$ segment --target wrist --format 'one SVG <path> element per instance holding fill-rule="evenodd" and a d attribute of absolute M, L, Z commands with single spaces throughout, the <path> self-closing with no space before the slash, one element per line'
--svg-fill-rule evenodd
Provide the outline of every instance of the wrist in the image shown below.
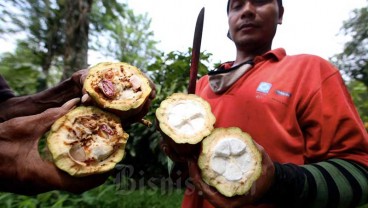
<path fill-rule="evenodd" d="M 45 106 L 44 109 L 45 110 L 48 108 L 54 107 L 58 107 L 65 103 L 66 102 L 74 98 L 77 98 L 82 96 L 81 85 L 72 78 L 68 78 L 57 85 L 56 86 L 44 91 L 37 94 L 35 95 L 37 96 L 32 96 L 33 98 L 33 102 L 37 104 L 38 105 Z"/>
<path fill-rule="evenodd" d="M 287 203 L 291 208 L 296 202 L 295 200 L 298 198 L 304 185 L 305 181 L 305 176 L 302 168 L 297 165 L 289 163 L 287 164 L 283 164 L 276 162 L 274 162 L 275 171 L 273 180 L 272 184 L 268 190 L 258 203 L 270 203 L 282 205 L 283 203 Z"/>
<path fill-rule="evenodd" d="M 0 114 L 0 122 L 8 120 L 12 118 L 37 114 L 42 112 L 49 108 L 58 107 L 62 106 L 66 102 L 74 98 L 78 98 L 82 96 L 82 91 L 79 85 L 72 78 L 68 78 L 56 86 L 43 91 L 33 95 L 24 96 L 11 98 L 1 103 Z"/>
<path fill-rule="evenodd" d="M 268 189 L 265 193 L 260 199 L 257 204 L 266 203 L 272 203 L 274 202 L 275 194 L 276 193 L 278 188 L 277 188 L 279 184 L 278 180 L 279 180 L 281 174 L 280 173 L 280 163 L 274 162 L 274 174 L 272 180 Z"/>

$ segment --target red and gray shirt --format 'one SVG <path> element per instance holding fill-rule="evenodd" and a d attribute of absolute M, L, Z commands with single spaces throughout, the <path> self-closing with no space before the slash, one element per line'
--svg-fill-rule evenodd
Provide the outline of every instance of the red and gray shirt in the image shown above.
<path fill-rule="evenodd" d="M 335 158 L 351 161 L 363 166 L 368 167 L 368 136 L 366 131 L 338 70 L 327 61 L 319 57 L 311 55 L 302 55 L 288 56 L 283 48 L 270 51 L 265 54 L 254 59 L 254 66 L 248 70 L 229 88 L 220 94 L 214 92 L 211 88 L 209 82 L 209 75 L 204 76 L 198 81 L 196 93 L 210 103 L 213 112 L 216 117 L 215 127 L 239 127 L 244 131 L 250 134 L 257 143 L 263 146 L 273 161 L 281 163 L 289 163 L 297 165 L 302 165 L 320 162 Z M 191 202 L 201 201 L 201 197 L 194 194 L 185 194 L 183 203 L 183 207 L 200 207 Z M 204 201 L 202 207 L 210 207 L 208 202 Z"/>
<path fill-rule="evenodd" d="M 196 93 L 209 102 L 216 117 L 216 127 L 228 127 L 235 126 L 250 134 L 256 142 L 263 146 L 274 161 L 283 162 L 290 162 L 296 164 L 304 164 L 339 157 L 337 158 L 353 160 L 368 166 L 368 139 L 366 131 L 342 79 L 337 69 L 328 62 L 316 56 L 307 55 L 287 56 L 283 49 L 276 49 L 254 59 L 255 66 L 249 70 L 230 88 L 225 92 L 221 94 L 214 93 L 209 86 L 208 75 L 200 79 L 197 85 Z"/>

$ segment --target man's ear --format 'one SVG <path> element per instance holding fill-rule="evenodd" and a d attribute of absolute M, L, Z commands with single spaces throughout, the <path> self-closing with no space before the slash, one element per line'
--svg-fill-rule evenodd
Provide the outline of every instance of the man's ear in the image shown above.
<path fill-rule="evenodd" d="M 280 24 L 281 25 L 283 20 L 284 8 L 282 5 L 280 8 L 279 6 L 279 11 L 278 24 Z"/>

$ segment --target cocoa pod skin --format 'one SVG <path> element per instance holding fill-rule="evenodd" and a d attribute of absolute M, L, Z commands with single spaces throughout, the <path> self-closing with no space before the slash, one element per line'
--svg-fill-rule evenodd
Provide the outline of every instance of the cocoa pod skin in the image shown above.
<path fill-rule="evenodd" d="M 144 111 L 150 107 L 151 101 L 155 96 L 155 87 L 151 80 L 138 68 L 129 64 L 122 62 L 102 62 L 94 66 L 90 67 L 83 86 L 86 92 L 91 98 L 91 103 L 113 114 L 117 115 L 127 123 L 133 123 L 142 119 L 148 111 Z M 135 81 L 135 86 L 130 82 Z"/>
<path fill-rule="evenodd" d="M 162 131 L 159 126 L 159 122 L 157 118 L 156 119 L 156 128 L 160 134 L 162 139 L 161 142 L 161 148 L 166 155 L 174 161 L 177 162 L 186 162 L 189 158 L 193 158 L 193 157 L 197 158 L 199 154 L 201 149 L 201 145 L 200 143 L 196 144 L 192 144 L 184 143 L 181 144 L 177 143 L 171 138 Z"/>

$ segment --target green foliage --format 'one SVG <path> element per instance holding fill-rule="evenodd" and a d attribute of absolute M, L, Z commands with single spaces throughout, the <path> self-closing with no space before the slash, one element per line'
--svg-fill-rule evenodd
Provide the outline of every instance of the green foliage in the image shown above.
<path fill-rule="evenodd" d="M 41 63 L 40 57 L 31 50 L 28 46 L 28 44 L 23 41 L 19 41 L 17 49 L 14 53 L 7 53 L 3 54 L 0 58 L 0 74 L 5 77 L 11 87 L 14 91 L 16 95 L 24 95 L 33 94 L 47 87 L 55 85 L 59 80 L 61 76 L 61 69 L 55 66 L 51 67 L 47 76 L 42 72 Z"/>
<path fill-rule="evenodd" d="M 5 0 L 1 6 L 4 11 L 3 18 L 0 23 L 2 29 L 0 35 L 12 35 L 12 37 L 21 37 L 22 41 L 18 46 L 22 50 L 18 50 L 18 55 L 28 58 L 28 64 L 35 64 L 41 69 L 38 79 L 40 84 L 39 87 L 40 90 L 47 88 L 46 80 L 49 76 L 49 72 L 52 69 L 58 69 L 62 66 L 57 58 L 62 57 L 64 50 L 65 33 L 61 32 L 64 26 L 62 5 L 57 4 L 55 1 L 41 0 Z M 24 56 L 30 53 L 21 54 L 23 49 L 32 53 L 32 56 Z M 33 62 L 35 57 L 38 62 Z M 25 59 L 22 63 L 27 63 Z M 6 28 L 5 25 L 9 25 Z"/>
<path fill-rule="evenodd" d="M 146 15 L 136 15 L 126 4 L 115 1 L 109 1 L 95 0 L 90 15 L 90 44 L 91 48 L 122 61 L 130 63 L 139 67 L 149 75 L 157 87 L 157 95 L 146 118 L 155 123 L 155 110 L 166 97 L 175 92 L 185 92 L 188 85 L 191 52 L 189 48 L 187 53 L 173 52 L 166 55 L 159 53 L 155 48 L 156 43 L 153 39 L 153 33 L 149 28 L 151 22 Z M 19 95 L 30 94 L 55 84 L 61 76 L 63 62 L 62 58 L 64 53 L 65 33 L 65 21 L 64 17 L 65 1 L 61 0 L 5 0 L 0 6 L 4 14 L 0 20 L 9 22 L 11 27 L 0 26 L 1 31 L 7 34 L 23 31 L 26 39 L 18 43 L 15 54 L 4 54 L 1 61 L 0 73 L 5 76 L 11 86 Z M 160 134 L 156 131 L 155 124 L 148 128 L 140 124 L 136 124 L 127 129 L 130 137 L 127 147 L 127 155 L 123 162 L 127 165 L 134 164 L 135 170 L 133 178 L 143 177 L 139 171 L 145 171 L 144 177 L 161 176 L 166 176 L 167 157 L 161 151 L 159 147 Z M 208 64 L 209 54 L 201 54 L 202 61 L 198 77 L 207 72 L 207 68 L 204 63 Z M 49 69 L 55 69 L 53 73 Z"/>
<path fill-rule="evenodd" d="M 344 35 L 351 37 L 350 41 L 346 42 L 344 48 L 343 52 L 334 56 L 332 60 L 340 69 L 344 75 L 346 75 L 349 77 L 362 82 L 366 86 L 368 86 L 368 6 L 353 11 L 351 18 L 344 22 L 343 26 L 341 29 Z"/>
<path fill-rule="evenodd" d="M 191 50 L 189 47 L 187 53 L 181 52 L 169 52 L 166 56 L 162 56 L 156 57 L 156 62 L 150 65 L 147 69 L 153 81 L 156 85 L 157 89 L 157 93 L 159 97 L 157 100 L 161 101 L 169 95 L 175 92 L 186 92 L 188 87 L 189 79 L 191 56 Z M 207 73 L 208 69 L 209 59 L 211 55 L 210 53 L 201 53 L 200 57 L 201 61 L 199 65 L 198 77 L 200 77 Z"/>
<path fill-rule="evenodd" d="M 96 29 L 92 31 L 93 37 L 100 39 L 97 41 L 93 41 L 90 48 L 108 57 L 112 57 L 120 61 L 129 63 L 143 70 L 151 63 L 153 62 L 155 57 L 160 53 L 156 48 L 157 41 L 154 40 L 154 33 L 150 30 L 149 30 L 151 22 L 147 15 L 136 15 L 133 10 L 129 9 L 126 4 L 122 4 L 120 3 L 112 5 L 106 1 L 96 1 L 93 8 L 91 18 L 92 26 Z M 102 33 L 104 36 L 100 37 Z"/>
<path fill-rule="evenodd" d="M 350 40 L 345 43 L 343 51 L 330 59 L 336 65 L 347 80 L 349 89 L 355 104 L 363 121 L 365 122 L 368 130 L 368 67 L 368 6 L 362 8 L 353 10 L 350 18 L 344 22 L 341 31 L 343 35 L 350 37 Z"/>
<path fill-rule="evenodd" d="M 0 18 L 0 37 L 5 35 L 15 37 L 22 37 L 22 52 L 25 48 L 33 54 L 30 58 L 27 54 L 18 54 L 16 55 L 28 58 L 28 62 L 36 65 L 41 69 L 38 78 L 43 85 L 38 86 L 40 90 L 49 87 L 46 83 L 48 78 L 50 78 L 49 74 L 60 74 L 63 68 L 69 68 L 75 71 L 81 68 L 78 66 L 69 66 L 69 62 L 65 63 L 64 55 L 71 53 L 66 53 L 65 48 L 67 37 L 66 29 L 73 27 L 83 27 L 80 25 L 66 25 L 66 0 L 4 0 L 0 5 L 0 10 L 3 14 Z M 89 48 L 114 59 L 127 62 L 140 68 L 144 69 L 148 64 L 154 62 L 153 58 L 158 54 L 156 47 L 157 42 L 153 40 L 153 32 L 149 29 L 151 22 L 147 15 L 136 15 L 127 5 L 116 0 L 105 1 L 101 0 L 93 0 L 92 10 L 89 17 L 90 22 L 89 33 Z M 13 68 L 12 64 L 17 64 L 13 62 L 7 62 Z M 37 57 L 37 63 L 33 62 L 35 57 Z M 68 64 L 67 67 L 63 64 Z"/>
<path fill-rule="evenodd" d="M 355 81 L 353 81 L 348 84 L 348 87 L 351 94 L 356 107 L 359 113 L 361 118 L 362 118 L 363 122 L 368 122 L 368 87 L 366 86 L 361 82 Z"/>
<path fill-rule="evenodd" d="M 84 208 L 99 208 L 114 207 L 127 208 L 148 207 L 165 208 L 180 207 L 183 195 L 183 190 L 177 189 L 170 192 L 163 192 L 159 190 L 143 188 L 125 192 L 120 191 L 116 189 L 116 185 L 110 184 L 106 184 L 79 195 L 72 194 L 65 192 L 57 191 L 53 191 L 37 195 L 32 197 L 7 193 L 0 193 L 0 207 L 5 208 L 73 208 L 77 207 Z"/>
<path fill-rule="evenodd" d="M 127 146 L 127 155 L 123 162 L 125 164 L 132 164 L 135 168 L 134 178 L 140 177 L 139 172 L 144 171 L 147 177 L 151 177 L 168 176 L 167 168 L 169 161 L 167 157 L 162 152 L 159 146 L 159 141 L 162 139 L 160 133 L 156 130 L 155 111 L 163 100 L 174 92 L 186 92 L 189 81 L 189 73 L 191 57 L 191 48 L 186 52 L 172 52 L 156 57 L 156 61 L 147 67 L 147 73 L 155 85 L 157 90 L 156 97 L 151 104 L 151 108 L 145 118 L 153 122 L 152 126 L 148 128 L 140 124 L 136 124 L 127 130 L 130 136 Z M 205 53 L 201 53 L 201 62 L 199 65 L 199 70 L 198 77 L 202 76 L 207 73 L 209 61 L 211 54 Z"/>
<path fill-rule="evenodd" d="M 8 53 L 4 54 L 1 59 L 0 72 L 8 81 L 9 85 L 10 85 L 17 95 L 31 94 L 35 93 L 41 84 L 39 83 L 39 79 L 42 75 L 41 71 L 37 63 L 39 61 L 37 57 L 20 41 L 18 48 L 14 54 Z"/>

